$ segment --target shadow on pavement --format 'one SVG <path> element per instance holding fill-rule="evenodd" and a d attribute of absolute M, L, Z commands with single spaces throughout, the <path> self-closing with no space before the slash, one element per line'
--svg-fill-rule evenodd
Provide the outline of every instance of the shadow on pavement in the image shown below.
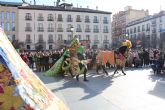
<path fill-rule="evenodd" d="M 163 99 L 165 99 L 165 81 L 157 81 L 155 85 L 155 86 L 152 91 L 149 91 L 149 94 L 151 94 L 155 96 L 159 97 Z"/>
<path fill-rule="evenodd" d="M 83 75 L 80 76 L 79 82 L 77 82 L 75 78 L 71 79 L 73 78 L 67 78 L 67 77 L 62 81 L 64 81 L 62 87 L 59 87 L 51 91 L 54 91 L 52 92 L 63 90 L 68 89 L 68 88 L 72 90 L 70 94 L 72 94 L 72 98 L 74 94 L 79 97 L 79 100 L 82 100 L 89 99 L 98 95 L 99 94 L 108 87 L 112 85 L 112 81 L 110 80 L 112 79 L 109 75 L 108 77 L 104 77 L 101 75 L 97 75 L 92 73 L 88 73 L 87 78 L 89 80 L 88 82 L 84 82 L 83 79 Z M 79 94 L 74 91 L 74 88 L 79 88 L 81 89 L 78 91 L 82 92 L 83 90 L 84 95 Z M 95 88 L 96 89 L 91 89 L 91 88 Z"/>

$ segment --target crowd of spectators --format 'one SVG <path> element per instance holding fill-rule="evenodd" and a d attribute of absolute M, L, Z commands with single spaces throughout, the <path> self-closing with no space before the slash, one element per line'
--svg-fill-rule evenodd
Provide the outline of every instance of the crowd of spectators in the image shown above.
<path fill-rule="evenodd" d="M 144 67 L 151 67 L 151 65 L 155 64 L 159 64 L 159 66 L 160 68 L 164 66 L 165 58 L 165 53 L 159 49 L 141 49 L 139 50 L 131 50 L 129 58 L 128 58 L 126 63 L 126 67 L 131 67 L 135 68 Z M 22 58 L 29 66 L 29 67 L 38 72 L 42 72 L 47 70 L 60 58 L 63 53 L 64 49 L 61 50 L 47 51 L 26 52 L 21 52 L 20 54 Z M 86 49 L 85 54 L 87 59 L 91 59 L 92 62 L 89 66 L 88 64 L 89 69 L 93 69 L 92 68 L 96 62 L 96 56 L 99 50 L 95 49 Z M 112 66 L 113 68 L 113 65 Z"/>

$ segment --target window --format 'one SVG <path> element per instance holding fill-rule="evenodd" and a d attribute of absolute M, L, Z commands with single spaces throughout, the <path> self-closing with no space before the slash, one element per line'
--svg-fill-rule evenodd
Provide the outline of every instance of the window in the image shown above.
<path fill-rule="evenodd" d="M 4 17 L 4 12 L 2 10 L 1 15 L 1 19 L 4 20 L 5 16 Z"/>
<path fill-rule="evenodd" d="M 60 21 L 63 21 L 62 16 L 62 14 L 58 14 L 58 19 L 56 20 Z"/>
<path fill-rule="evenodd" d="M 94 38 L 94 40 L 98 40 L 98 35 L 95 35 Z"/>
<path fill-rule="evenodd" d="M 108 39 L 107 35 L 104 35 L 104 40 L 108 40 Z"/>
<path fill-rule="evenodd" d="M 6 30 L 9 31 L 10 31 L 10 25 L 9 21 L 6 25 Z"/>
<path fill-rule="evenodd" d="M 30 34 L 27 34 L 26 36 L 26 40 L 30 40 Z"/>
<path fill-rule="evenodd" d="M 10 18 L 10 12 L 6 12 L 6 17 L 8 21 Z"/>
<path fill-rule="evenodd" d="M 49 45 L 49 49 L 52 50 L 53 48 L 53 46 L 51 45 Z"/>
<path fill-rule="evenodd" d="M 162 17 L 161 18 L 160 16 L 159 21 L 162 22 Z"/>
<path fill-rule="evenodd" d="M 39 34 L 38 38 L 39 36 L 39 41 L 43 41 L 43 36 L 44 35 L 40 34 Z"/>
<path fill-rule="evenodd" d="M 15 12 L 12 12 L 12 20 L 15 20 Z"/>
<path fill-rule="evenodd" d="M 15 40 L 15 35 L 12 35 L 12 41 Z"/>
<path fill-rule="evenodd" d="M 90 40 L 90 35 L 86 35 L 86 40 Z"/>
<path fill-rule="evenodd" d="M 150 31 L 150 24 L 148 22 L 146 31 Z"/>
<path fill-rule="evenodd" d="M 71 40 L 72 39 L 72 35 L 70 33 L 68 36 L 68 40 Z"/>
<path fill-rule="evenodd" d="M 67 22 L 72 22 L 72 20 L 71 15 L 68 15 L 67 18 Z"/>
<path fill-rule="evenodd" d="M 142 25 L 142 31 L 145 31 L 145 25 Z"/>
<path fill-rule="evenodd" d="M 136 33 L 136 27 L 134 27 L 134 33 Z"/>
<path fill-rule="evenodd" d="M 51 39 L 53 42 L 53 35 L 51 34 L 50 33 L 48 37 L 50 41 Z"/>
<path fill-rule="evenodd" d="M 26 13 L 25 20 L 32 20 L 32 18 L 31 13 Z"/>
<path fill-rule="evenodd" d="M 30 45 L 27 45 L 27 49 L 30 50 Z"/>
<path fill-rule="evenodd" d="M 138 26 L 138 32 L 140 32 L 140 26 Z"/>
<path fill-rule="evenodd" d="M 12 23 L 12 31 L 15 31 L 15 23 Z"/>
<path fill-rule="evenodd" d="M 3 30 L 5 29 L 4 24 L 4 22 L 1 22 L 1 26 Z"/>
<path fill-rule="evenodd" d="M 59 41 L 63 40 L 62 35 L 63 34 L 58 34 L 58 40 L 61 40 Z"/>
<path fill-rule="evenodd" d="M 106 24 L 108 23 L 107 17 L 104 17 L 103 23 Z"/>

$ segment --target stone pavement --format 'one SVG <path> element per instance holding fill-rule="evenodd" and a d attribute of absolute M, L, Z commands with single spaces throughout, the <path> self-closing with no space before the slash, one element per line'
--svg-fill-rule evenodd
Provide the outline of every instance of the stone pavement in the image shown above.
<path fill-rule="evenodd" d="M 153 73 L 151 69 L 139 69 L 137 70 L 133 69 L 129 69 L 131 70 L 126 70 L 127 75 L 123 77 L 122 73 L 117 74 L 113 77 L 110 75 L 112 75 L 112 71 L 113 70 L 109 71 L 109 75 L 110 76 L 106 77 L 102 74 L 101 75 L 97 75 L 96 76 L 95 71 L 88 71 L 88 76 L 89 82 L 83 82 L 83 77 L 81 77 L 79 82 L 75 81 L 77 80 L 70 77 L 66 77 L 65 79 L 49 77 L 44 77 L 42 74 L 44 73 L 37 73 L 37 74 L 40 78 L 47 86 L 49 88 L 62 100 L 69 106 L 70 110 L 165 110 L 165 76 L 157 76 L 153 75 Z"/>

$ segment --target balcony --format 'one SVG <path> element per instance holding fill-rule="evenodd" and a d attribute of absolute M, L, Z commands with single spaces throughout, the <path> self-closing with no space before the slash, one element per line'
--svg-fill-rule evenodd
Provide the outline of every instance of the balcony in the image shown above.
<path fill-rule="evenodd" d="M 38 27 L 37 30 L 39 32 L 44 32 L 44 28 L 42 27 Z"/>
<path fill-rule="evenodd" d="M 92 23 L 98 23 L 100 22 L 96 19 L 92 21 L 94 22 Z"/>
<path fill-rule="evenodd" d="M 109 33 L 108 29 L 104 29 L 103 32 L 104 33 Z"/>
<path fill-rule="evenodd" d="M 32 40 L 30 39 L 26 39 L 25 42 L 28 43 L 32 43 Z"/>
<path fill-rule="evenodd" d="M 104 45 L 105 44 L 108 44 L 109 42 L 109 40 L 103 40 Z"/>
<path fill-rule="evenodd" d="M 98 33 L 99 31 L 99 29 L 94 29 L 93 31 L 94 33 Z"/>
<path fill-rule="evenodd" d="M 57 21 L 62 22 L 63 20 L 63 18 L 58 18 Z"/>
<path fill-rule="evenodd" d="M 57 28 L 57 32 L 63 32 L 63 28 Z"/>
<path fill-rule="evenodd" d="M 47 21 L 54 21 L 53 17 L 49 17 L 48 16 Z"/>
<path fill-rule="evenodd" d="M 67 28 L 67 32 L 72 32 L 71 29 L 72 28 Z"/>
<path fill-rule="evenodd" d="M 38 19 L 36 20 L 40 21 L 44 21 L 44 17 L 38 17 Z"/>
<path fill-rule="evenodd" d="M 155 28 L 153 31 L 152 29 L 152 33 L 156 33 L 156 32 Z"/>
<path fill-rule="evenodd" d="M 38 43 L 43 43 L 46 42 L 42 39 L 38 39 Z"/>
<path fill-rule="evenodd" d="M 67 22 L 72 22 L 73 21 L 72 18 L 67 18 Z"/>
<path fill-rule="evenodd" d="M 108 24 L 108 21 L 107 20 L 103 20 L 104 25 L 105 24 Z"/>
<path fill-rule="evenodd" d="M 87 29 L 89 28 L 85 29 L 85 32 L 91 32 L 91 29 Z"/>
<path fill-rule="evenodd" d="M 48 41 L 46 42 L 50 43 L 54 43 L 54 40 L 52 39 L 48 39 Z"/>
<path fill-rule="evenodd" d="M 27 16 L 26 14 L 25 19 L 26 20 L 32 20 L 32 16 Z"/>
<path fill-rule="evenodd" d="M 77 32 L 82 32 L 82 29 L 81 28 L 77 28 L 76 31 Z"/>
<path fill-rule="evenodd" d="M 90 20 L 89 19 L 85 19 L 86 24 L 87 23 L 90 23 Z"/>
<path fill-rule="evenodd" d="M 99 40 L 94 40 L 94 44 L 98 44 L 99 42 Z"/>
<path fill-rule="evenodd" d="M 25 27 L 25 31 L 27 32 L 31 32 L 32 31 L 32 27 Z"/>
<path fill-rule="evenodd" d="M 54 28 L 48 28 L 48 30 L 46 31 L 50 32 L 54 32 Z"/>
<path fill-rule="evenodd" d="M 78 19 L 77 17 L 76 22 L 82 22 L 82 21 L 79 17 Z"/>
<path fill-rule="evenodd" d="M 151 30 L 150 29 L 149 27 L 147 30 L 146 28 L 146 32 Z"/>

